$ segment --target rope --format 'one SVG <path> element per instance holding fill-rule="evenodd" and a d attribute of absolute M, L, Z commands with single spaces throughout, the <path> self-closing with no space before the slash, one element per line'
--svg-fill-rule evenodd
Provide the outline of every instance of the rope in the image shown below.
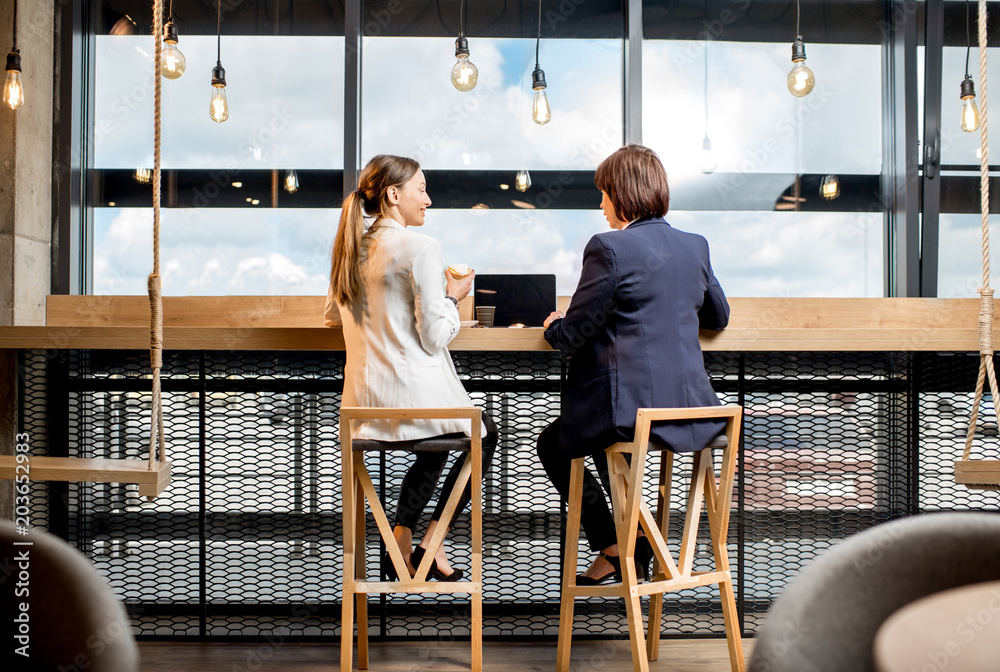
<path fill-rule="evenodd" d="M 989 193 L 988 114 L 987 89 L 987 9 L 986 0 L 978 0 L 978 43 L 980 60 L 981 122 L 980 128 L 981 154 L 980 176 L 983 280 L 980 292 L 980 314 L 978 324 L 980 355 L 980 364 L 972 410 L 963 453 L 963 461 L 969 461 L 980 405 L 987 380 L 994 405 L 994 420 L 997 413 L 996 405 L 1000 397 L 993 360 L 994 290 L 990 288 Z M 996 490 L 1000 485 L 985 484 L 967 484 L 968 488 Z"/>
<path fill-rule="evenodd" d="M 161 67 L 163 20 L 163 0 L 154 0 L 153 12 L 154 18 L 153 34 L 155 39 L 154 58 L 154 148 L 153 185 L 153 269 L 148 279 L 148 290 L 150 305 L 150 358 L 152 373 L 152 394 L 149 451 L 149 470 L 153 471 L 156 458 L 156 448 L 159 447 L 159 460 L 166 461 L 161 385 L 163 328 L 160 265 L 160 215 L 161 187 L 161 113 L 162 91 Z"/>

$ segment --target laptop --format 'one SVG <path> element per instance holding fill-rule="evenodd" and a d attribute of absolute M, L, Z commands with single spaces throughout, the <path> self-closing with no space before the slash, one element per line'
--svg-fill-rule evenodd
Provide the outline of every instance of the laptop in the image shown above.
<path fill-rule="evenodd" d="M 527 327 L 541 327 L 546 317 L 556 309 L 556 276 L 552 274 L 477 274 L 474 281 L 474 306 L 495 306 L 494 327 L 508 327 L 515 324 L 521 324 Z"/>

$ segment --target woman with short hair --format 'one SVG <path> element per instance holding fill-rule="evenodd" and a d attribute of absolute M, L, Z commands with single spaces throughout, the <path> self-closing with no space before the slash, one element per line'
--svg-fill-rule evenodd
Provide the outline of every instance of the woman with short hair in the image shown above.
<path fill-rule="evenodd" d="M 707 375 L 699 342 L 699 329 L 722 329 L 728 324 L 729 306 L 710 265 L 708 242 L 701 236 L 673 229 L 664 219 L 670 203 L 666 173 L 656 153 L 640 145 L 627 145 L 603 161 L 596 171 L 595 184 L 602 193 L 601 207 L 613 232 L 594 235 L 585 248 L 580 281 L 565 314 L 554 312 L 544 321 L 546 341 L 570 357 L 560 417 L 545 429 L 538 438 L 536 453 L 564 501 L 568 498 L 570 465 L 573 458 L 592 456 L 605 488 L 610 492 L 605 449 L 617 442 L 633 440 L 638 408 L 720 406 Z M 600 553 L 585 574 L 577 577 L 579 586 L 621 580 L 616 531 L 604 492 L 589 470 L 584 471 L 581 521 L 590 546 Z M 676 453 L 700 451 L 725 428 L 725 421 L 701 420 L 654 425 L 650 438 Z M 643 535 L 638 537 L 635 554 L 638 576 L 647 578 L 653 549 Z"/>
<path fill-rule="evenodd" d="M 475 273 L 459 279 L 444 270 L 439 242 L 412 229 L 424 224 L 426 208 L 431 205 L 423 172 L 415 159 L 381 154 L 373 158 L 361 172 L 358 188 L 345 199 L 332 253 L 331 281 L 325 310 L 326 326 L 343 326 L 346 355 L 342 406 L 401 408 L 474 406 L 460 381 L 447 348 L 460 330 L 458 302 L 469 294 Z M 433 493 L 448 456 L 446 452 L 419 452 L 402 481 L 395 517 L 394 536 L 411 573 L 421 560 L 459 475 L 463 460 L 459 455 L 448 475 L 422 542 L 413 550 L 412 533 Z M 457 420 L 388 420 L 360 422 L 354 438 L 388 441 L 406 441 L 440 437 L 454 438 L 470 435 L 467 421 Z M 499 439 L 494 422 L 483 414 L 483 473 L 487 470 Z M 429 575 L 440 580 L 458 581 L 462 570 L 452 570 L 441 545 Z M 471 489 L 467 486 L 456 510 L 456 516 L 471 500 Z M 396 576 L 391 562 L 383 562 L 383 569 L 393 580 Z"/>

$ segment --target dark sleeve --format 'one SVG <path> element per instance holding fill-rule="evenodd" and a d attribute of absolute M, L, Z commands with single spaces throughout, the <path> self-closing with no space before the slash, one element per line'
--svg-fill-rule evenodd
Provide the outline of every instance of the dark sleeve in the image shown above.
<path fill-rule="evenodd" d="M 698 314 L 699 318 L 699 325 L 701 329 L 722 330 L 728 325 L 730 309 L 727 299 L 719 283 L 712 270 L 710 261 L 708 261 L 709 284 L 705 292 L 703 304 Z"/>
<path fill-rule="evenodd" d="M 605 244 L 600 236 L 593 236 L 584 250 L 580 280 L 571 300 L 565 318 L 553 321 L 543 335 L 553 348 L 571 355 L 594 336 L 607 321 L 614 308 L 613 298 L 616 284 L 616 272 L 614 254 Z"/>

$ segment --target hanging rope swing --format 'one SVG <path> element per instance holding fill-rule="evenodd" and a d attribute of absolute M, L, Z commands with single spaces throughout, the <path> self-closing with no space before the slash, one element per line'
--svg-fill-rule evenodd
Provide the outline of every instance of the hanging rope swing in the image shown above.
<path fill-rule="evenodd" d="M 985 384 L 988 379 L 994 410 L 994 421 L 997 415 L 996 405 L 1000 397 L 993 360 L 993 349 L 994 291 L 990 286 L 989 200 L 989 178 L 987 86 L 987 39 L 986 0 L 978 0 L 978 42 L 980 59 L 981 115 L 980 137 L 981 141 L 981 208 L 983 279 L 980 291 L 980 314 L 978 324 L 980 363 L 975 395 L 962 460 L 955 462 L 955 482 L 971 489 L 1000 490 L 1000 460 L 974 460 L 970 459 L 977 420 Z"/>
<path fill-rule="evenodd" d="M 166 464 L 166 454 L 161 386 L 163 327 L 160 269 L 161 138 L 161 111 L 162 95 L 161 60 L 163 45 L 163 0 L 154 0 L 154 36 L 155 40 L 154 57 L 154 154 L 153 177 L 153 268 L 148 280 L 151 328 L 150 360 L 152 372 L 152 395 L 148 465 L 150 471 L 155 468 L 157 447 L 160 461 Z"/>
<path fill-rule="evenodd" d="M 161 393 L 162 346 L 163 336 L 162 303 L 159 271 L 160 209 L 161 64 L 163 21 L 163 0 L 154 0 L 153 9 L 154 21 L 153 32 L 155 40 L 154 57 L 154 160 L 153 183 L 153 269 L 148 280 L 150 308 L 150 358 L 152 373 L 151 418 L 148 460 L 37 456 L 29 455 L 27 475 L 33 481 L 122 483 L 138 485 L 138 494 L 151 500 L 164 491 L 170 482 L 171 464 L 166 458 L 163 411 Z M 25 474 L 25 466 L 19 463 L 13 455 L 1 455 L 0 460 L 0 479 L 11 479 Z"/>

